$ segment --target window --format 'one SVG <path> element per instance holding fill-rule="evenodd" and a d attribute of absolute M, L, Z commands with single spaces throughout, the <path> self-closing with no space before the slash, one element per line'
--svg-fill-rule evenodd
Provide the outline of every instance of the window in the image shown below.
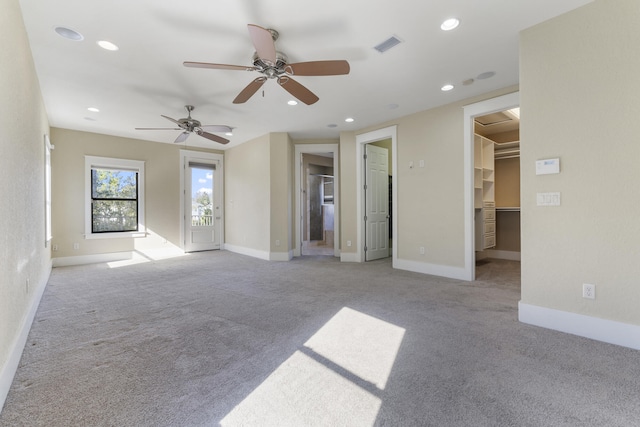
<path fill-rule="evenodd" d="M 86 233 L 86 238 L 113 237 L 135 237 L 144 235 L 144 191 L 143 187 L 144 177 L 144 162 L 130 160 L 85 156 L 85 165 L 87 180 L 85 227 Z"/>

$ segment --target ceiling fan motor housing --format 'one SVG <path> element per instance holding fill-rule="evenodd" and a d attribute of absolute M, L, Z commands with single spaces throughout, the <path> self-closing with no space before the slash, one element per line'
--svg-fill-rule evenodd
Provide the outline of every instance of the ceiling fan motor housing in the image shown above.
<path fill-rule="evenodd" d="M 274 67 L 266 63 L 259 57 L 257 52 L 253 53 L 252 62 L 255 67 L 259 69 L 258 71 L 264 74 L 270 78 L 276 78 L 280 75 L 285 73 L 285 68 L 288 63 L 288 58 L 283 52 L 276 51 L 276 63 Z"/>

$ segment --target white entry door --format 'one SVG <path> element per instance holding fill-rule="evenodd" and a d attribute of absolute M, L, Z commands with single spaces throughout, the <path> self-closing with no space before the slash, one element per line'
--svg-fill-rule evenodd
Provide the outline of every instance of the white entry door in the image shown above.
<path fill-rule="evenodd" d="M 365 151 L 365 261 L 389 257 L 389 186 L 388 163 L 388 149 L 366 143 Z"/>
<path fill-rule="evenodd" d="M 185 204 L 184 208 L 185 218 L 185 252 L 203 251 L 207 250 L 220 249 L 220 241 L 222 221 L 222 213 L 221 200 L 222 190 L 221 186 L 219 162 L 210 160 L 202 161 L 186 158 L 185 163 Z"/>

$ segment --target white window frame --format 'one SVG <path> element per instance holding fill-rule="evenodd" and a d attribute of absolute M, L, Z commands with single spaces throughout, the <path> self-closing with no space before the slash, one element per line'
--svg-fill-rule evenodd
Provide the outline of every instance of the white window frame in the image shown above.
<path fill-rule="evenodd" d="M 91 156 L 86 155 L 85 158 L 85 239 L 129 238 L 146 236 L 145 217 L 145 207 L 144 205 L 145 195 L 144 175 L 145 161 Z M 101 233 L 93 233 L 91 219 L 92 205 L 91 188 L 91 169 L 98 168 L 134 171 L 138 173 L 138 231 Z"/>
<path fill-rule="evenodd" d="M 45 168 L 45 240 L 45 248 L 47 248 L 52 238 L 52 190 L 51 177 L 52 173 L 51 168 L 51 152 L 54 148 L 50 141 L 49 136 L 45 133 L 44 138 Z"/>

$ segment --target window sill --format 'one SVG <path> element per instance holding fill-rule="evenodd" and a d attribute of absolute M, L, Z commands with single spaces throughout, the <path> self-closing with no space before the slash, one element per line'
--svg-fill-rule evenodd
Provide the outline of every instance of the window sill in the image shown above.
<path fill-rule="evenodd" d="M 89 240 L 90 239 L 102 239 L 125 238 L 142 238 L 147 236 L 147 233 L 144 231 L 139 231 L 135 232 L 123 232 L 101 233 L 93 233 L 85 234 L 85 239 Z"/>

